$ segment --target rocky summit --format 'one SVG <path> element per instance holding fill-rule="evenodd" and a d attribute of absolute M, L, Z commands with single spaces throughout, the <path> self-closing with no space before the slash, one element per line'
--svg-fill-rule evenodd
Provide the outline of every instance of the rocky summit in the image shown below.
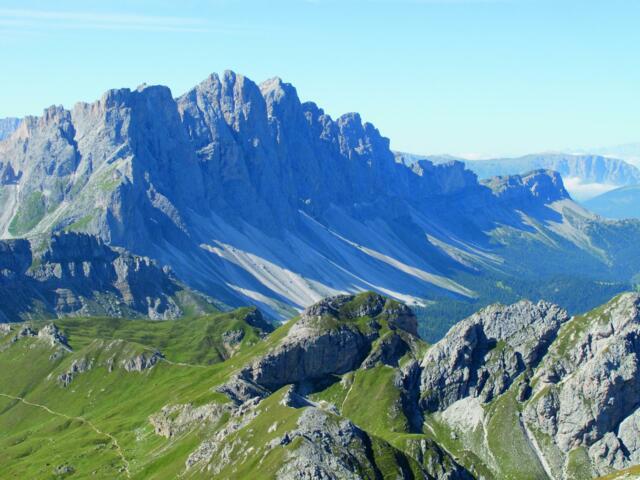
<path fill-rule="evenodd" d="M 604 221 L 571 201 L 558 174 L 545 170 L 480 182 L 462 162 L 435 164 L 425 159 L 409 165 L 396 161 L 388 139 L 354 112 L 333 119 L 313 102 L 302 102 L 293 86 L 275 77 L 258 85 L 242 75 L 230 71 L 212 75 L 176 99 L 163 85 L 111 90 L 93 103 L 77 103 L 71 110 L 52 105 L 39 117 L 26 116 L 0 145 L 0 237 L 7 239 L 45 237 L 61 231 L 89 233 L 107 244 L 169 266 L 184 284 L 233 307 L 254 303 L 273 319 L 285 319 L 327 296 L 373 289 L 420 307 L 443 302 L 464 302 L 480 306 L 499 299 L 511 301 L 524 296 L 555 299 L 572 312 L 587 310 L 627 287 L 639 269 L 640 223 Z M 546 287 L 558 277 L 564 278 L 547 292 Z"/>
<path fill-rule="evenodd" d="M 570 317 L 561 307 L 542 301 L 489 306 L 459 323 L 440 341 L 430 346 L 416 336 L 416 318 L 410 308 L 390 298 L 371 292 L 330 297 L 313 305 L 274 331 L 255 309 L 246 308 L 167 322 L 65 317 L 52 322 L 0 324 L 0 418 L 3 473 L 40 478 L 56 475 L 60 464 L 80 478 L 174 478 L 379 479 L 548 479 L 633 478 L 640 462 L 638 389 L 640 380 L 640 294 L 627 292 L 586 314 Z M 41 438 L 56 438 L 53 444 Z"/>

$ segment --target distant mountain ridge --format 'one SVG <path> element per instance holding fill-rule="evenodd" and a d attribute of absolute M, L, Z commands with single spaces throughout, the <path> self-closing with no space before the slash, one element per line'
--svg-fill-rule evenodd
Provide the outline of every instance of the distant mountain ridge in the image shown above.
<path fill-rule="evenodd" d="M 626 186 L 640 183 L 640 169 L 623 160 L 599 155 L 581 154 L 547 153 L 527 155 L 521 157 L 477 160 L 470 160 L 445 155 L 437 156 L 423 156 L 397 152 L 395 158 L 408 164 L 412 164 L 421 159 L 431 161 L 435 163 L 446 163 L 454 160 L 464 162 L 465 166 L 476 173 L 480 179 L 486 179 L 497 176 L 520 174 L 539 169 L 553 170 L 561 174 L 564 180 L 575 187 L 575 193 L 580 197 L 580 185 L 586 188 L 592 184 L 601 184 L 603 189 L 612 189 L 618 186 Z"/>
<path fill-rule="evenodd" d="M 601 195 L 595 197 L 585 202 L 585 206 L 590 210 L 604 217 L 613 219 L 640 218 L 640 185 L 631 185 L 612 190 Z"/>
<path fill-rule="evenodd" d="M 373 289 L 417 305 L 428 305 L 430 300 L 444 298 L 464 300 L 493 297 L 504 292 L 500 282 L 514 277 L 533 284 L 554 275 L 573 275 L 600 286 L 627 282 L 640 268 L 640 255 L 631 254 L 640 248 L 640 225 L 602 222 L 570 200 L 558 175 L 544 170 L 484 184 L 459 161 L 439 164 L 421 160 L 409 167 L 397 162 L 386 138 L 354 112 L 334 120 L 312 102 L 301 102 L 294 87 L 277 78 L 258 84 L 233 72 L 214 74 L 175 100 L 167 87 L 153 86 L 108 91 L 95 103 L 79 103 L 70 110 L 50 106 L 41 117 L 26 117 L 11 137 L 0 144 L 0 237 L 35 237 L 63 230 L 89 233 L 108 243 L 171 266 L 177 277 L 189 285 L 229 305 L 257 304 L 273 317 L 284 317 L 329 295 Z M 604 298 L 590 298 L 593 305 Z"/>
<path fill-rule="evenodd" d="M 634 143 L 629 143 L 605 147 L 585 149 L 585 151 L 592 154 L 595 154 L 622 159 L 640 168 L 640 142 L 636 142 Z"/>
<path fill-rule="evenodd" d="M 487 178 L 499 175 L 506 175 L 515 174 L 542 168 L 556 171 L 561 174 L 564 179 L 579 179 L 583 183 L 599 183 L 609 185 L 628 185 L 640 183 L 640 170 L 622 160 L 595 155 L 542 154 L 541 154 L 539 155 L 529 155 L 513 159 L 485 160 L 468 161 L 464 163 L 481 178 Z"/>

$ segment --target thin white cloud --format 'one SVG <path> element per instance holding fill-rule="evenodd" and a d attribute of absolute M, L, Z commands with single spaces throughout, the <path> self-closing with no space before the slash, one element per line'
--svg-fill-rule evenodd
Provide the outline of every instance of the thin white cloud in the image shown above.
<path fill-rule="evenodd" d="M 312 4 L 335 3 L 351 2 L 352 3 L 367 3 L 390 4 L 409 4 L 440 5 L 473 4 L 484 4 L 507 3 L 511 3 L 518 0 L 303 0 L 304 2 Z"/>
<path fill-rule="evenodd" d="M 187 17 L 140 15 L 136 14 L 106 13 L 69 11 L 15 9 L 0 8 L 0 27 L 21 27 L 33 29 L 93 29 L 150 31 L 161 32 L 198 32 L 221 31 L 238 31 L 232 26 L 214 27 L 203 19 Z"/>

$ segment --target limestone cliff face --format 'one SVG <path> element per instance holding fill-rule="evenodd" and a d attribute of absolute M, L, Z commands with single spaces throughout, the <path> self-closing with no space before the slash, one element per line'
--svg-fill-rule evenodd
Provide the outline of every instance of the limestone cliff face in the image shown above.
<path fill-rule="evenodd" d="M 609 155 L 605 156 L 584 154 L 545 153 L 528 155 L 522 157 L 471 161 L 465 161 L 467 167 L 477 173 L 480 178 L 485 179 L 496 176 L 503 176 L 523 173 L 540 169 L 556 171 L 564 178 L 580 179 L 582 183 L 598 183 L 612 185 L 632 185 L 640 183 L 640 171 L 631 164 L 619 159 L 624 157 L 613 158 Z"/>
<path fill-rule="evenodd" d="M 6 278 L 23 275 L 31 265 L 32 261 L 32 255 L 30 245 L 27 240 L 9 240 L 0 242 L 0 270 Z"/>
<path fill-rule="evenodd" d="M 537 170 L 524 175 L 517 175 L 494 178 L 483 182 L 493 190 L 499 199 L 506 202 L 516 202 L 517 204 L 524 205 L 537 202 L 545 204 L 570 198 L 568 193 L 565 189 L 561 177 L 557 172 L 546 170 Z"/>

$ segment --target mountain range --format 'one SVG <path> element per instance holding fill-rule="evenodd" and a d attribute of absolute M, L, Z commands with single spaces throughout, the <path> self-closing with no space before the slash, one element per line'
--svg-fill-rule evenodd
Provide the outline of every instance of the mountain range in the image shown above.
<path fill-rule="evenodd" d="M 276 78 L 258 85 L 241 75 L 226 71 L 222 76 L 214 74 L 176 99 L 167 87 L 157 86 L 110 90 L 94 103 L 78 103 L 69 111 L 60 106 L 47 108 L 41 117 L 26 117 L 9 137 L 0 143 L 0 235 L 6 239 L 26 238 L 35 246 L 65 232 L 82 232 L 96 237 L 98 242 L 170 267 L 176 281 L 226 306 L 257 305 L 272 319 L 286 318 L 326 296 L 373 289 L 416 306 L 423 317 L 441 302 L 455 302 L 461 313 L 447 316 L 439 335 L 452 323 L 476 308 L 497 299 L 540 298 L 550 284 L 549 296 L 574 312 L 585 311 L 626 288 L 640 269 L 640 222 L 603 221 L 572 201 L 559 174 L 548 169 L 480 181 L 462 162 L 435 163 L 421 160 L 409 166 L 397 161 L 387 139 L 355 112 L 333 119 L 314 103 L 300 101 L 294 87 Z M 49 305 L 55 310 L 61 294 L 54 291 Z M 34 309 L 33 305 L 18 313 L 17 320 Z M 75 312 L 66 305 L 59 314 Z"/>
<path fill-rule="evenodd" d="M 107 91 L 97 102 L 47 108 L 42 116 L 2 123 L 0 154 L 0 478 L 196 479 L 205 478 L 307 479 L 564 480 L 639 478 L 640 468 L 640 219 L 609 220 L 575 202 L 565 183 L 579 177 L 581 184 L 639 183 L 635 168 L 621 161 L 597 156 L 548 155 L 485 163 L 397 154 L 376 128 L 353 112 L 334 119 L 312 102 L 301 102 L 294 87 L 277 78 L 259 84 L 231 71 L 209 77 L 178 98 L 161 85 Z M 475 173 L 476 163 L 490 170 Z"/>
<path fill-rule="evenodd" d="M 589 149 L 589 153 L 607 156 L 607 157 L 620 158 L 636 166 L 640 166 L 640 143 L 637 142 L 633 143 L 627 143 L 605 147 L 593 148 Z"/>
<path fill-rule="evenodd" d="M 558 172 L 562 177 L 568 190 L 575 199 L 582 201 L 618 187 L 640 184 L 640 169 L 624 160 L 597 155 L 587 154 L 575 154 L 549 153 L 526 155 L 521 157 L 478 160 L 469 160 L 445 155 L 441 156 L 422 156 L 396 152 L 396 160 L 410 164 L 414 163 L 420 159 L 429 160 L 435 163 L 445 163 L 455 160 L 464 162 L 465 166 L 477 174 L 479 178 L 485 179 L 497 176 L 520 174 L 539 169 L 546 169 Z"/>
<path fill-rule="evenodd" d="M 248 308 L 168 322 L 90 318 L 73 318 L 22 324 L 0 324 L 0 442 L 3 473 L 8 478 L 167 478 L 374 479 L 387 478 L 455 480 L 459 479 L 580 480 L 606 475 L 608 479 L 638 478 L 640 459 L 640 295 L 624 293 L 589 313 L 573 317 L 557 305 L 542 301 L 489 306 L 454 326 L 440 342 L 429 346 L 417 336 L 417 319 L 409 307 L 371 292 L 326 298 L 274 331 L 255 309 Z"/>

